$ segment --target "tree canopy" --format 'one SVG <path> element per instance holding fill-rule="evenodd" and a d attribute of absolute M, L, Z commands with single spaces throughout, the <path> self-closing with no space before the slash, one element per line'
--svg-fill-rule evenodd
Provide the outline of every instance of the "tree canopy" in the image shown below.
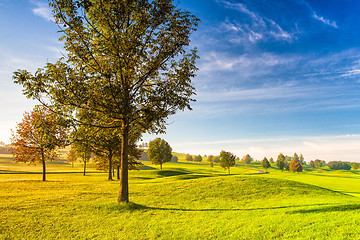
<path fill-rule="evenodd" d="M 196 62 L 197 56 L 196 49 L 189 50 L 190 38 L 191 33 L 196 30 L 199 20 L 188 12 L 180 9 L 173 5 L 171 0 L 143 0 L 139 1 L 131 0 L 108 1 L 88 0 L 81 1 L 63 0 L 49 0 L 56 22 L 60 28 L 61 37 L 67 54 L 63 61 L 59 61 L 54 64 L 48 63 L 43 69 L 39 69 L 34 75 L 25 70 L 19 70 L 14 73 L 15 82 L 22 85 L 24 94 L 28 97 L 35 98 L 56 110 L 69 111 L 68 116 L 74 116 L 73 111 L 84 110 L 96 113 L 93 126 L 107 128 L 118 128 L 121 132 L 122 143 L 121 150 L 121 177 L 118 201 L 129 201 L 128 192 L 128 160 L 129 132 L 135 126 L 141 128 L 143 132 L 164 132 L 167 117 L 175 113 L 179 110 L 191 109 L 190 104 L 196 91 L 192 85 L 192 79 L 197 71 Z"/>
<path fill-rule="evenodd" d="M 162 169 L 162 165 L 167 162 L 170 162 L 172 157 L 172 149 L 168 143 L 164 140 L 160 138 L 156 138 L 156 139 L 149 142 L 149 148 L 147 152 L 150 160 L 153 164 L 160 165 L 160 169 Z"/>

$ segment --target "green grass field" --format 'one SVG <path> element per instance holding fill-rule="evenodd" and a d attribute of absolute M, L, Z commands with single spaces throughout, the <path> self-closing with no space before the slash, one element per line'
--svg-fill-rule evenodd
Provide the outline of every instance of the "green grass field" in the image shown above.
<path fill-rule="evenodd" d="M 9 155 L 2 154 L 0 160 L 0 239 L 358 239 L 360 235 L 360 176 L 358 171 L 306 171 L 300 174 L 285 172 L 272 168 L 265 174 L 260 173 L 261 168 L 256 164 L 248 166 L 242 165 L 232 168 L 230 176 L 218 166 L 211 168 L 206 164 L 176 163 L 166 163 L 162 170 L 146 161 L 139 171 L 130 171 L 130 203 L 117 205 L 116 201 L 119 188 L 119 181 L 107 181 L 107 173 L 96 171 L 92 163 L 86 176 L 82 176 L 82 164 L 77 163 L 74 168 L 63 162 L 50 162 L 47 166 L 47 182 L 41 182 L 41 166 L 14 163 Z"/>

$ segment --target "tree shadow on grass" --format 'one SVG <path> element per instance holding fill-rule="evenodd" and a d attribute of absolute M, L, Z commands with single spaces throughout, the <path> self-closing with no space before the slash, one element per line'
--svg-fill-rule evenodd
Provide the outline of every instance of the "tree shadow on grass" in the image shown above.
<path fill-rule="evenodd" d="M 139 165 L 141 166 L 136 166 L 141 170 L 157 170 L 157 168 L 145 165 Z"/>
<path fill-rule="evenodd" d="M 163 177 L 177 176 L 179 175 L 190 174 L 187 172 L 172 170 L 162 170 L 158 172 L 157 175 L 159 175 Z"/>
<path fill-rule="evenodd" d="M 189 175 L 184 175 L 178 178 L 181 180 L 185 180 L 196 179 L 207 177 L 214 177 L 211 175 L 203 175 L 195 174 L 197 175 L 193 174 L 187 174 Z"/>
<path fill-rule="evenodd" d="M 298 213 L 316 213 L 333 212 L 337 212 L 350 211 L 359 210 L 360 208 L 360 204 L 347 204 L 345 205 L 338 205 L 325 207 L 312 209 L 306 209 L 296 210 L 289 213 L 295 214 Z"/>
<path fill-rule="evenodd" d="M 110 212 L 115 211 L 124 212 L 129 211 L 131 212 L 141 210 L 151 210 L 168 211 L 173 212 L 171 211 L 194 212 L 210 212 L 217 211 L 221 212 L 230 211 L 257 211 L 270 210 L 283 209 L 301 207 L 317 206 L 324 205 L 330 205 L 328 204 L 319 204 L 299 205 L 279 206 L 260 208 L 262 207 L 256 208 L 211 208 L 195 209 L 187 208 L 159 207 L 155 207 L 147 206 L 130 202 L 128 203 L 122 203 L 118 204 L 114 203 L 106 204 L 100 204 L 94 207 L 97 208 L 95 209 L 110 211 Z M 290 213 L 294 213 L 294 211 Z M 359 206 L 360 209 L 360 203 Z"/>

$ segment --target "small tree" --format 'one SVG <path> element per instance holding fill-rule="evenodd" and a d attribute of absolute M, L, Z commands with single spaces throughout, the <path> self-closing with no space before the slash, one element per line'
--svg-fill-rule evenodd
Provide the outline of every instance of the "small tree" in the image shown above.
<path fill-rule="evenodd" d="M 83 164 L 84 164 L 83 173 L 84 177 L 86 174 L 86 166 L 89 161 L 90 161 L 91 157 L 91 147 L 89 143 L 85 141 L 78 141 L 73 143 L 74 148 L 76 153 L 77 159 L 78 157 Z"/>
<path fill-rule="evenodd" d="M 72 168 L 74 167 L 74 163 L 77 159 L 76 153 L 71 147 L 67 155 L 67 161 L 72 164 Z"/>
<path fill-rule="evenodd" d="M 272 157 L 269 159 L 270 164 L 271 163 L 274 163 L 274 161 Z"/>
<path fill-rule="evenodd" d="M 86 164 L 90 161 L 92 149 L 90 135 L 91 129 L 83 125 L 76 129 L 78 130 L 72 132 L 71 135 L 72 143 L 72 147 L 75 151 L 77 156 L 84 165 L 83 174 L 85 177 L 86 173 Z"/>
<path fill-rule="evenodd" d="M 45 164 L 46 160 L 53 160 L 57 155 L 57 148 L 66 146 L 67 141 L 68 129 L 66 126 L 66 122 L 48 109 L 44 107 L 36 106 L 32 112 L 25 112 L 22 122 L 18 123 L 16 127 L 16 132 L 12 131 L 11 146 L 10 150 L 14 156 L 16 162 L 24 162 L 33 163 L 38 162 L 42 163 L 43 171 L 43 176 L 42 180 L 46 182 L 46 166 Z"/>
<path fill-rule="evenodd" d="M 300 163 L 304 165 L 305 163 L 306 165 L 306 163 L 302 154 L 300 154 L 299 159 Z"/>
<path fill-rule="evenodd" d="M 253 161 L 253 158 L 248 154 L 247 155 L 243 157 L 241 161 L 247 164 L 248 164 L 252 163 L 250 162 Z"/>
<path fill-rule="evenodd" d="M 285 157 L 281 152 L 278 156 L 277 161 L 277 165 L 280 169 L 281 170 L 283 171 L 286 166 L 286 159 Z"/>
<path fill-rule="evenodd" d="M 291 159 L 292 160 L 296 161 L 294 162 L 299 162 L 299 158 L 297 154 L 295 152 L 294 155 Z"/>
<path fill-rule="evenodd" d="M 193 161 L 193 157 L 191 155 L 187 154 L 186 153 L 185 160 L 188 161 Z"/>
<path fill-rule="evenodd" d="M 196 155 L 198 156 L 194 156 L 194 161 L 197 162 L 201 162 L 202 160 L 202 159 L 201 155 Z"/>
<path fill-rule="evenodd" d="M 268 171 L 266 170 L 270 167 L 271 167 L 270 163 L 266 157 L 265 156 L 261 163 L 261 167 L 265 169 L 266 173 Z"/>
<path fill-rule="evenodd" d="M 315 162 L 315 167 L 321 168 L 321 167 L 326 165 L 325 161 L 317 159 L 313 162 Z"/>
<path fill-rule="evenodd" d="M 166 163 L 171 161 L 172 156 L 171 151 L 172 153 L 172 149 L 168 143 L 164 140 L 160 138 L 156 138 L 155 140 L 150 141 L 149 146 L 148 153 L 147 151 L 150 160 L 153 164 L 160 165 L 160 169 L 162 169 L 162 164 Z"/>
<path fill-rule="evenodd" d="M 221 151 L 220 156 L 219 162 L 221 167 L 225 169 L 225 170 L 228 169 L 228 172 L 230 176 L 230 167 L 233 167 L 235 165 L 235 161 L 236 157 L 235 155 L 229 152 L 223 151 Z"/>
<path fill-rule="evenodd" d="M 209 162 L 209 165 L 212 169 L 214 167 L 214 163 L 213 162 Z"/>
<path fill-rule="evenodd" d="M 359 164 L 355 162 L 353 162 L 352 166 L 353 170 L 357 170 L 359 168 Z"/>
<path fill-rule="evenodd" d="M 178 157 L 176 156 L 172 156 L 171 161 L 172 162 L 177 163 L 178 161 Z"/>
<path fill-rule="evenodd" d="M 207 160 L 211 168 L 213 168 L 214 164 L 213 162 L 213 158 L 214 156 L 213 155 L 209 155 Z"/>
<path fill-rule="evenodd" d="M 303 168 L 300 162 L 297 162 L 293 167 L 293 172 L 298 172 L 298 173 L 302 172 Z"/>
<path fill-rule="evenodd" d="M 295 172 L 298 164 L 300 162 L 298 162 L 294 159 L 292 159 L 290 163 L 289 168 L 290 171 Z"/>
<path fill-rule="evenodd" d="M 315 163 L 312 159 L 309 164 L 310 168 L 315 168 Z"/>

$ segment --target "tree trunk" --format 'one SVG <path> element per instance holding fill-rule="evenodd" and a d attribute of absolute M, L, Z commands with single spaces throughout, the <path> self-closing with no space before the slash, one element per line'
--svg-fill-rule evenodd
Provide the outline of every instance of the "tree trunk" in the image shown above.
<path fill-rule="evenodd" d="M 46 172 L 45 159 L 43 149 L 41 152 L 42 160 L 43 170 L 42 177 L 42 181 L 46 181 Z"/>
<path fill-rule="evenodd" d="M 121 166 L 117 165 L 117 180 L 120 180 L 120 167 Z"/>
<path fill-rule="evenodd" d="M 230 166 L 228 169 L 228 173 L 230 176 Z"/>
<path fill-rule="evenodd" d="M 74 166 L 74 161 L 72 161 L 72 169 Z"/>
<path fill-rule="evenodd" d="M 109 161 L 109 169 L 108 176 L 108 180 L 113 180 L 112 175 L 112 154 L 110 153 L 108 157 Z"/>
<path fill-rule="evenodd" d="M 86 157 L 84 154 L 84 167 L 83 174 L 85 177 L 86 169 Z"/>
<path fill-rule="evenodd" d="M 160 162 L 160 168 L 162 171 L 162 164 Z"/>
<path fill-rule="evenodd" d="M 120 187 L 118 199 L 117 203 L 124 202 L 129 202 L 128 189 L 128 152 L 129 130 L 129 126 L 127 122 L 123 122 L 122 136 L 121 157 L 121 170 Z"/>

